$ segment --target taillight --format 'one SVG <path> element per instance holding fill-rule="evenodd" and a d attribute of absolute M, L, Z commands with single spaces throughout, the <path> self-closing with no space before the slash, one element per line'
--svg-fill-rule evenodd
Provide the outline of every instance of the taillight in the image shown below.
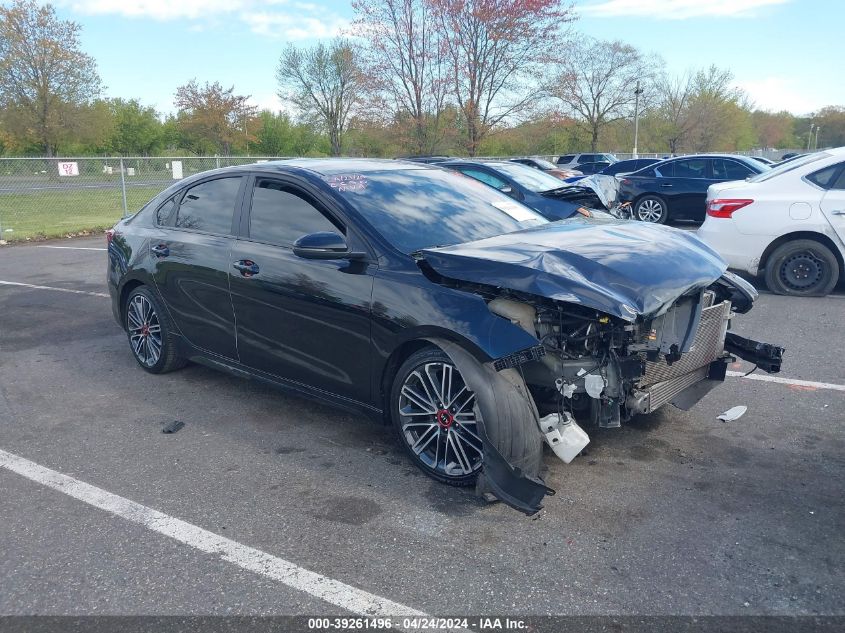
<path fill-rule="evenodd" d="M 622 179 L 620 182 L 621 185 L 628 185 L 632 184 L 632 181 L 630 179 L 624 178 L 626 179 Z"/>
<path fill-rule="evenodd" d="M 107 244 L 111 244 L 113 240 L 115 234 L 115 230 L 113 229 L 109 229 L 105 232 L 107 243 Z"/>
<path fill-rule="evenodd" d="M 710 201 L 707 205 L 706 214 L 712 217 L 723 218 L 730 218 L 734 212 L 754 202 L 752 199 L 715 199 Z"/>

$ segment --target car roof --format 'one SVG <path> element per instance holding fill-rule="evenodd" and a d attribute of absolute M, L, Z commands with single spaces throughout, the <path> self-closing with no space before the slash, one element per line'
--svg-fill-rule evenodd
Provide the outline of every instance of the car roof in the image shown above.
<path fill-rule="evenodd" d="M 244 166 L 254 170 L 283 172 L 295 168 L 304 169 L 320 175 L 328 175 L 348 173 L 360 173 L 403 170 L 414 170 L 437 169 L 421 162 L 386 159 L 345 158 L 298 158 L 276 161 L 271 161 Z"/>

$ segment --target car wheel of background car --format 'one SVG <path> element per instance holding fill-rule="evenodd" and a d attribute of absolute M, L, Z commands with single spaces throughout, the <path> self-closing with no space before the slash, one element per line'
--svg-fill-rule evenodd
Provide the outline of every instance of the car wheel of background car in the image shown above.
<path fill-rule="evenodd" d="M 653 223 L 664 224 L 668 216 L 668 207 L 666 203 L 662 198 L 655 196 L 645 196 L 636 202 L 635 211 L 635 217 L 641 221 Z"/>
<path fill-rule="evenodd" d="M 794 240 L 778 247 L 768 258 L 765 276 L 767 286 L 774 293 L 785 295 L 810 296 L 823 296 L 832 291 L 839 279 L 839 264 L 834 254 L 824 244 L 811 240 Z"/>
<path fill-rule="evenodd" d="M 397 372 L 391 391 L 390 405 L 392 421 L 401 443 L 414 463 L 426 474 L 438 481 L 458 486 L 470 485 L 474 482 L 482 463 L 483 450 L 474 409 L 475 395 L 467 387 L 460 373 L 448 356 L 441 350 L 432 347 L 417 351 L 406 360 Z"/>
<path fill-rule="evenodd" d="M 139 286 L 129 294 L 124 309 L 126 329 L 133 355 L 142 368 L 151 373 L 161 374 L 183 367 L 187 361 L 180 353 L 173 333 L 174 328 L 167 314 L 153 293 L 147 287 Z"/>

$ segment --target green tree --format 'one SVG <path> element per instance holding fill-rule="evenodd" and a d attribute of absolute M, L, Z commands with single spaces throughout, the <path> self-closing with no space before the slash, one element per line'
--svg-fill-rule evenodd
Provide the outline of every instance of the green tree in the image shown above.
<path fill-rule="evenodd" d="M 146 156 L 156 154 L 162 150 L 165 142 L 162 123 L 156 110 L 152 107 L 144 106 L 136 99 L 112 99 L 108 104 L 112 120 L 112 130 L 107 142 L 108 151 L 119 154 L 133 156 L 137 155 Z"/>
<path fill-rule="evenodd" d="M 0 106 L 3 110 L 4 128 L 11 134 L 26 142 L 34 143 L 47 157 L 53 156 L 59 144 L 78 130 L 80 121 L 77 117 L 84 106 L 91 104 L 100 93 L 101 87 L 94 59 L 82 51 L 79 39 L 81 27 L 74 22 L 58 19 L 51 4 L 41 6 L 33 0 L 15 0 L 10 6 L 0 6 Z"/>

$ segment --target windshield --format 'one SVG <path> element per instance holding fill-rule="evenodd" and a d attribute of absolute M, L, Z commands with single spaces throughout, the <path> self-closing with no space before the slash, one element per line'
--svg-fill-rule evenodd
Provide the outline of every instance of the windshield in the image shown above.
<path fill-rule="evenodd" d="M 763 172 L 748 179 L 749 182 L 760 182 L 765 181 L 784 173 L 803 166 L 829 157 L 831 155 L 826 152 L 815 152 L 773 167 L 764 171 Z"/>
<path fill-rule="evenodd" d="M 347 201 L 386 239 L 401 252 L 411 254 L 423 248 L 456 244 L 512 232 L 531 226 L 548 223 L 546 219 L 527 207 L 490 187 L 450 169 L 410 169 L 375 171 L 358 174 L 329 175 L 324 178 Z M 353 183 L 349 186 L 334 186 L 341 181 Z"/>
<path fill-rule="evenodd" d="M 558 188 L 566 185 L 563 181 L 542 171 L 535 169 L 516 163 L 494 163 L 485 163 L 487 166 L 508 176 L 522 186 L 534 192 L 540 192 Z"/>

